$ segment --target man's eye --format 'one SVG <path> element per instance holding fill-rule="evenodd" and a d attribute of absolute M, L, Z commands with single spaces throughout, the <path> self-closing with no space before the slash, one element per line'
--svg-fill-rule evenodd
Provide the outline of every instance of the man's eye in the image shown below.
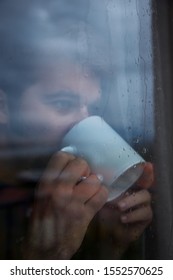
<path fill-rule="evenodd" d="M 76 102 L 72 100 L 65 100 L 61 99 L 63 100 L 55 100 L 52 104 L 56 111 L 57 110 L 58 112 L 65 113 L 72 112 L 72 111 L 77 109 L 78 105 L 77 102 Z"/>

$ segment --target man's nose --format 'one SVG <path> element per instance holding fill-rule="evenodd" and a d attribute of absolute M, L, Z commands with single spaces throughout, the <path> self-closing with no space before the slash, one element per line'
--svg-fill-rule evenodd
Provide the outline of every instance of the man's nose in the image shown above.
<path fill-rule="evenodd" d="M 71 129 L 74 125 L 78 123 L 89 116 L 90 116 L 89 111 L 87 106 L 83 105 L 79 108 L 78 108 L 73 116 L 69 125 L 69 129 Z"/>
<path fill-rule="evenodd" d="M 77 118 L 76 121 L 78 122 L 88 117 L 89 117 L 90 113 L 89 115 L 88 107 L 86 105 L 82 105 L 79 109 L 78 113 L 77 111 L 76 114 Z"/>

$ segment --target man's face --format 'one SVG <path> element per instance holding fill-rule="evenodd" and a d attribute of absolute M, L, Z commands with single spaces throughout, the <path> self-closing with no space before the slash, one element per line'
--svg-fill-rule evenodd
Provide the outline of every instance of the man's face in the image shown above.
<path fill-rule="evenodd" d="M 19 150 L 21 145 L 21 147 L 26 150 L 26 155 L 33 150 L 35 155 L 40 152 L 43 156 L 46 149 L 54 151 L 58 150 L 58 146 L 66 132 L 76 123 L 88 116 L 90 106 L 98 106 L 100 95 L 100 88 L 98 80 L 90 75 L 92 74 L 86 71 L 76 65 L 68 64 L 64 64 L 63 66 L 51 66 L 46 69 L 42 69 L 39 80 L 26 89 L 22 94 L 18 109 L 15 113 L 15 124 L 18 132 L 17 139 Z"/>

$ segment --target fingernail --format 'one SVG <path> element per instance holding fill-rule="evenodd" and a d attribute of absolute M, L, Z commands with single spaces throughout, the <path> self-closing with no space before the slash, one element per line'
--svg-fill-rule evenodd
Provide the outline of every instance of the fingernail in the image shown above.
<path fill-rule="evenodd" d="M 126 203 L 125 202 L 122 202 L 118 203 L 119 208 L 123 210 L 124 209 L 126 208 Z"/>
<path fill-rule="evenodd" d="M 103 175 L 99 174 L 96 175 L 97 177 L 100 181 L 101 182 L 103 182 Z"/>
<path fill-rule="evenodd" d="M 122 222 L 126 222 L 127 220 L 127 216 L 121 216 L 121 220 Z"/>

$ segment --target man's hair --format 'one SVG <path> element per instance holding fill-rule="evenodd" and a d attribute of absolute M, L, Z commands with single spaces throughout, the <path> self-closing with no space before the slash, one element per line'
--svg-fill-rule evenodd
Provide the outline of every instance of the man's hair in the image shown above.
<path fill-rule="evenodd" d="M 77 14 L 74 10 L 69 8 L 70 1 L 26 1 L 18 0 L 14 1 L 2 0 L 0 7 L 0 16 L 1 20 L 0 37 L 1 41 L 0 52 L 0 87 L 6 92 L 8 97 L 12 101 L 19 97 L 24 89 L 38 79 L 38 70 L 51 61 L 57 63 L 69 60 L 72 62 L 79 63 L 83 67 L 88 69 L 101 78 L 109 76 L 111 71 L 108 47 L 107 43 L 103 38 L 102 34 L 92 26 L 87 23 L 84 13 Z M 80 1 L 76 0 L 74 4 L 79 4 Z M 83 5 L 89 1 L 82 1 Z"/>

